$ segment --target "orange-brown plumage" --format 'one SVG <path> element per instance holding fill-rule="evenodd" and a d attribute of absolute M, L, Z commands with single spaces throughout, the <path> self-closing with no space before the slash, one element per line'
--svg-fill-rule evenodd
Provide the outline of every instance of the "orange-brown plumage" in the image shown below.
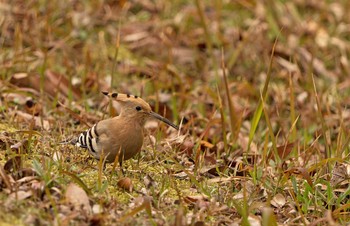
<path fill-rule="evenodd" d="M 121 106 L 121 110 L 118 116 L 100 121 L 91 128 L 79 136 L 74 143 L 78 146 L 88 149 L 91 155 L 98 159 L 102 156 L 106 159 L 106 162 L 114 162 L 117 157 L 121 165 L 123 160 L 127 160 L 131 158 L 141 151 L 144 137 L 143 128 L 146 121 L 149 117 L 153 117 L 166 123 L 176 129 L 178 129 L 178 127 L 165 118 L 152 111 L 149 104 L 139 97 L 127 94 L 112 93 L 104 92 L 102 93 L 118 102 Z"/>

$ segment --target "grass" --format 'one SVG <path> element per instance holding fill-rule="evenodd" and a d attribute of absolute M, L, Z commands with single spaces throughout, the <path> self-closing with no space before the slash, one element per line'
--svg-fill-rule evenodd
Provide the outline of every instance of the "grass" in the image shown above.
<path fill-rule="evenodd" d="M 349 105 L 349 51 L 347 1 L 269 1 L 265 2 L 233 1 L 178 1 L 102 1 L 72 2 L 50 1 L 5 1 L 0 4 L 0 198 L 0 224 L 77 225 L 91 224 L 102 225 L 234 225 L 342 225 L 349 221 Z M 118 114 L 118 108 L 100 93 L 107 90 L 135 94 L 150 102 L 154 110 L 182 126 L 179 133 L 161 124 L 147 123 L 143 151 L 135 158 L 125 162 L 126 180 L 112 164 L 102 171 L 102 163 L 94 160 L 83 150 L 57 143 L 75 136 L 99 120 Z"/>

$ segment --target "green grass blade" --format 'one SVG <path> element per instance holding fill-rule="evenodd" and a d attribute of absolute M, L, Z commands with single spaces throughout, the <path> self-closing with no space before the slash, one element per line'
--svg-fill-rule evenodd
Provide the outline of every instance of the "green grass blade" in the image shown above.
<path fill-rule="evenodd" d="M 263 98 L 259 100 L 258 106 L 255 112 L 252 120 L 251 127 L 249 134 L 248 148 L 247 152 L 248 151 L 250 150 L 250 146 L 252 142 L 254 136 L 259 122 L 262 114 L 263 106 L 262 100 L 265 100 L 267 95 L 267 92 L 269 84 L 271 77 L 271 71 L 273 59 L 273 57 L 278 38 L 276 38 L 276 39 L 273 46 L 270 58 L 270 60 L 267 75 L 263 90 L 262 95 Z"/>

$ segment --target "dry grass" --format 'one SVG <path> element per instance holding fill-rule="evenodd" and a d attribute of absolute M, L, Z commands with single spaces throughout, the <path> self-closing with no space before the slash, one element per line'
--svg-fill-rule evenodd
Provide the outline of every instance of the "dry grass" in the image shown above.
<path fill-rule="evenodd" d="M 0 221 L 5 225 L 110 225 L 114 224 L 145 225 L 340 225 L 350 221 L 349 208 L 349 146 L 350 42 L 349 38 L 350 14 L 346 11 L 350 6 L 349 1 L 192 1 L 55 1 L 1 1 L 0 6 L 0 111 Z M 99 93 L 106 90 L 110 90 L 138 95 L 149 101 L 155 111 L 182 125 L 180 133 L 152 121 L 146 125 L 148 134 L 142 153 L 136 158 L 126 163 L 126 179 L 109 165 L 106 171 L 101 170 L 101 164 L 89 158 L 87 153 L 75 147 L 61 146 L 58 142 L 72 137 L 99 120 L 117 114 L 118 110 Z"/>

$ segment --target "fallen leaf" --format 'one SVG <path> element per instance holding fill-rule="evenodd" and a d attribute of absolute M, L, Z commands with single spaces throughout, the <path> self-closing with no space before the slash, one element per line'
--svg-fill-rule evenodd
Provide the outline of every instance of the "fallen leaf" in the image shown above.
<path fill-rule="evenodd" d="M 158 184 L 157 183 L 152 177 L 147 174 L 144 178 L 144 183 L 147 189 L 151 189 L 149 188 L 154 187 Z"/>
<path fill-rule="evenodd" d="M 183 172 L 181 172 L 173 174 L 173 176 L 179 178 L 183 179 L 188 177 L 187 173 Z"/>
<path fill-rule="evenodd" d="M 194 142 L 188 139 L 187 139 L 182 143 L 180 145 L 180 149 L 181 153 L 184 152 L 188 155 L 186 156 L 192 156 L 193 152 L 194 144 Z"/>
<path fill-rule="evenodd" d="M 297 174 L 301 174 L 303 178 L 307 181 L 310 186 L 313 187 L 313 183 L 309 173 L 306 168 L 300 167 L 296 167 L 285 171 L 285 174 L 291 174 L 289 173 Z"/>
<path fill-rule="evenodd" d="M 236 179 L 237 178 L 231 177 L 225 177 L 227 178 L 220 177 L 216 177 L 208 180 L 207 181 L 208 184 L 217 183 L 225 183 L 230 182 Z"/>
<path fill-rule="evenodd" d="M 39 103 L 38 103 L 31 99 L 28 99 L 25 104 L 25 109 L 27 113 L 32 115 L 37 116 L 41 114 L 42 112 L 42 105 Z"/>
<path fill-rule="evenodd" d="M 344 163 L 337 163 L 334 167 L 331 174 L 331 178 L 330 182 L 332 186 L 335 186 L 347 179 L 348 177 L 347 167 L 348 165 Z M 346 186 L 347 188 L 348 186 L 348 182 Z"/>
<path fill-rule="evenodd" d="M 12 175 L 14 179 L 14 180 L 18 180 L 22 179 L 26 177 L 32 177 L 37 176 L 37 172 L 35 171 L 31 168 L 22 168 L 20 169 L 12 174 Z"/>
<path fill-rule="evenodd" d="M 16 201 L 20 201 L 28 198 L 31 196 L 32 196 L 33 192 L 30 190 L 25 191 L 21 190 L 19 190 L 19 191 L 11 193 L 8 197 L 5 203 L 5 206 L 8 206 L 9 205 L 16 200 Z"/>
<path fill-rule="evenodd" d="M 286 200 L 284 196 L 281 194 L 279 193 L 275 195 L 271 201 L 271 205 L 272 205 L 277 208 L 281 208 L 282 207 L 286 204 Z"/>
<path fill-rule="evenodd" d="M 206 224 L 202 221 L 196 221 L 194 224 L 194 226 L 205 226 Z"/>
<path fill-rule="evenodd" d="M 250 226 L 261 226 L 261 219 L 257 216 L 251 215 L 249 216 L 248 217 L 248 221 Z"/>
<path fill-rule="evenodd" d="M 57 151 L 55 151 L 52 156 L 52 159 L 56 162 L 57 162 L 63 159 L 64 158 L 61 152 Z"/>
<path fill-rule="evenodd" d="M 34 120 L 35 126 L 41 128 L 45 130 L 50 130 L 50 125 L 48 120 L 45 120 L 40 117 L 36 116 L 33 116 L 27 113 L 19 111 L 16 111 L 16 116 L 18 117 L 18 121 L 21 122 L 21 121 L 30 122 L 32 120 Z"/>
<path fill-rule="evenodd" d="M 9 144 L 14 144 L 11 142 L 11 138 L 9 137 L 9 133 L 5 131 L 4 131 L 0 133 L 0 150 L 5 150 L 6 148 Z"/>
<path fill-rule="evenodd" d="M 91 207 L 89 201 L 89 199 L 85 191 L 79 186 L 73 183 L 70 183 L 67 188 L 65 195 L 67 201 L 74 205 L 74 207 L 78 210 L 82 209 L 83 210 L 88 214 L 91 214 Z"/>
<path fill-rule="evenodd" d="M 92 208 L 92 209 L 93 214 L 101 214 L 103 211 L 103 207 L 102 206 L 98 204 L 94 204 Z"/>
<path fill-rule="evenodd" d="M 276 147 L 277 151 L 277 152 L 280 159 L 284 161 L 289 155 L 293 149 L 297 142 L 291 142 L 293 143 L 288 143 L 284 145 Z M 269 154 L 268 159 L 272 159 L 275 160 L 275 157 L 273 151 Z"/>
<path fill-rule="evenodd" d="M 80 90 L 74 87 L 70 86 L 70 81 L 66 77 L 61 74 L 54 72 L 50 70 L 46 70 L 44 74 L 45 78 L 45 83 L 43 87 L 46 94 L 47 94 L 53 97 L 57 96 L 57 93 L 61 93 L 63 97 L 69 96 L 70 92 L 75 100 L 81 99 L 81 94 Z M 20 87 L 26 87 L 34 89 L 40 92 L 40 82 L 39 84 L 40 76 L 37 74 L 33 74 L 19 73 L 12 76 L 10 83 Z"/>
<path fill-rule="evenodd" d="M 316 34 L 315 41 L 315 42 L 319 47 L 324 48 L 328 46 L 330 42 L 330 37 L 328 33 L 325 29 L 319 29 Z"/>
<path fill-rule="evenodd" d="M 117 184 L 119 187 L 127 191 L 131 192 L 133 188 L 133 185 L 131 179 L 127 177 L 120 179 Z"/>
<path fill-rule="evenodd" d="M 152 208 L 151 204 L 152 198 L 147 196 L 144 196 L 143 199 L 143 203 L 137 207 L 131 210 L 131 211 L 120 218 L 119 217 L 119 222 L 122 222 L 138 213 L 143 210 L 146 210 L 147 213 L 150 217 L 152 213 Z"/>
<path fill-rule="evenodd" d="M 276 60 L 279 64 L 290 72 L 298 72 L 299 70 L 298 66 L 297 65 L 297 64 L 291 62 L 281 57 L 277 57 Z"/>
<path fill-rule="evenodd" d="M 203 201 L 203 200 L 207 201 L 208 199 L 208 197 L 204 195 L 191 195 L 193 196 L 188 196 L 184 197 L 184 201 L 188 203 L 194 203 L 198 201 Z"/>
<path fill-rule="evenodd" d="M 6 172 L 5 171 L 1 165 L 0 167 L 0 176 L 1 176 L 0 180 L 1 178 L 0 182 L 1 182 L 3 181 L 5 184 L 7 188 L 11 190 L 12 189 L 12 185 L 10 181 L 10 179 Z M 1 185 L 2 183 L 0 183 Z"/>
<path fill-rule="evenodd" d="M 310 64 L 311 63 L 316 73 L 321 75 L 331 80 L 332 81 L 336 81 L 339 76 L 333 71 L 328 71 L 323 61 L 317 58 L 310 53 L 307 49 L 303 48 L 298 48 L 298 55 L 299 53 L 301 63 L 303 63 L 304 68 L 308 69 Z"/>
<path fill-rule="evenodd" d="M 22 164 L 22 160 L 21 156 L 16 156 L 10 159 L 5 163 L 4 168 L 5 172 L 9 174 L 10 173 L 16 172 L 20 170 Z"/>
<path fill-rule="evenodd" d="M 25 139 L 25 140 L 20 141 L 10 146 L 11 149 L 17 153 L 19 153 L 20 148 L 27 146 L 28 140 Z"/>
<path fill-rule="evenodd" d="M 202 140 L 201 139 L 200 144 L 205 147 L 210 149 L 214 147 L 214 145 L 207 141 Z"/>

